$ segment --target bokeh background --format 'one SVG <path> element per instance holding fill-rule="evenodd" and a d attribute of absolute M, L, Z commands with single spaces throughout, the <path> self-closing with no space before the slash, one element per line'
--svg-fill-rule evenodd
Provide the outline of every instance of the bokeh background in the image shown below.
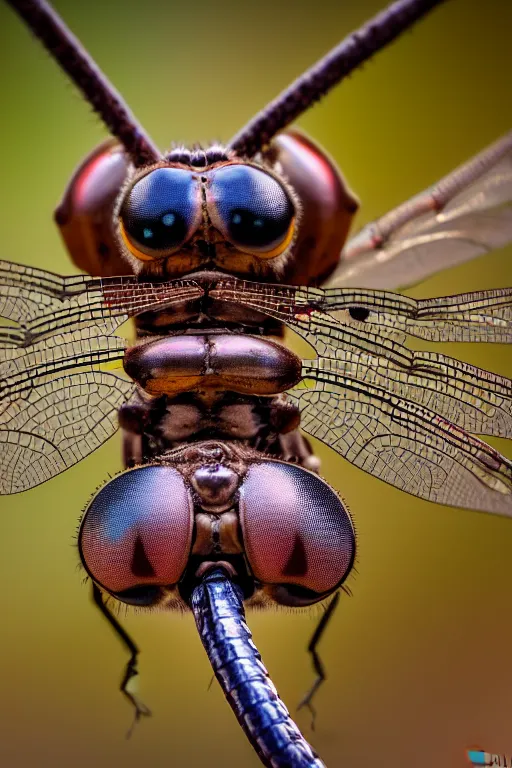
<path fill-rule="evenodd" d="M 330 677 L 317 699 L 318 724 L 312 735 L 307 713 L 299 713 L 298 722 L 330 768 L 408 767 L 463 768 L 469 746 L 512 755 L 512 521 L 418 501 L 362 473 L 321 447 L 325 477 L 344 495 L 352 511 L 359 535 L 358 575 L 350 581 L 353 597 L 345 596 L 320 649 Z M 95 487 L 119 468 L 119 441 L 116 437 L 94 455 L 42 487 L 1 501 L 0 554 L 0 766 L 50 767 L 162 766 L 259 766 L 216 684 L 207 692 L 211 672 L 190 616 L 129 613 L 124 621 L 141 647 L 141 693 L 154 712 L 127 742 L 124 737 L 132 714 L 116 689 L 126 655 L 82 587 L 73 535 L 78 515 Z M 174 141 L 225 140 L 299 73 L 382 5 L 379 0 L 338 3 L 327 0 L 200 0 L 56 0 L 57 7 L 162 147 Z M 356 225 L 362 225 L 441 177 L 511 128 L 512 5 L 504 0 L 452 0 L 344 83 L 299 122 L 333 154 L 364 203 Z M 105 136 L 103 127 L 11 11 L 0 7 L 0 208 L 3 258 L 68 274 L 73 271 L 52 221 L 52 211 L 78 161 Z M 258 647 L 283 698 L 292 710 L 313 678 L 305 649 L 318 613 L 275 613 L 249 616 Z M 410 292 L 416 296 L 432 296 L 511 284 L 511 248 L 439 275 Z M 472 347 L 448 352 L 504 374 L 512 375 L 511 349 Z"/>

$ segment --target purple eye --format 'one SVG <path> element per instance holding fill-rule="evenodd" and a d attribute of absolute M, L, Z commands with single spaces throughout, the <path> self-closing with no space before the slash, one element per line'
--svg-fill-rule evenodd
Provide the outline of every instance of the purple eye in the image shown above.
<path fill-rule="evenodd" d="M 162 258 L 179 249 L 191 236 L 201 221 L 201 198 L 200 187 L 190 171 L 174 168 L 157 168 L 144 176 L 134 184 L 125 197 L 120 210 L 120 227 L 123 240 L 130 251 L 137 259 L 146 260 Z"/>
<path fill-rule="evenodd" d="M 243 251 L 256 254 L 263 258 L 270 258 L 280 255 L 287 248 L 293 237 L 295 218 L 295 210 L 294 205 L 285 187 L 267 172 L 254 167 L 242 164 L 225 165 L 212 173 L 212 181 L 207 193 L 208 210 L 214 224 L 222 233 L 228 241 Z"/>
<path fill-rule="evenodd" d="M 318 476 L 300 467 L 277 461 L 267 460 L 250 466 L 240 491 L 240 518 L 247 557 L 254 575 L 266 588 L 276 602 L 288 605 L 301 605 L 315 602 L 333 591 L 344 581 L 352 567 L 355 553 L 355 537 L 351 519 L 347 510 L 335 492 Z"/>
<path fill-rule="evenodd" d="M 83 564 L 95 582 L 122 601 L 136 604 L 145 605 L 155 602 L 160 593 L 160 587 L 170 587 L 177 583 L 185 570 L 191 546 L 193 519 L 191 498 L 180 473 L 172 467 L 149 465 L 124 472 L 105 485 L 93 499 L 84 515 L 79 534 L 79 549 Z"/>

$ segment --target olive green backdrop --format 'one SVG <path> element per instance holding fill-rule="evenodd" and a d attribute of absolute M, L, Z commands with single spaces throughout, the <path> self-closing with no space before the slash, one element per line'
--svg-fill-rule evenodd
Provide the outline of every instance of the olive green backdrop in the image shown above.
<path fill-rule="evenodd" d="M 330 677 L 317 699 L 319 718 L 316 733 L 310 734 L 308 713 L 300 712 L 297 720 L 330 768 L 395 767 L 462 768 L 469 745 L 512 755 L 512 521 L 415 500 L 371 478 L 321 447 L 325 477 L 343 494 L 352 511 L 359 535 L 358 573 L 350 582 L 354 597 L 345 596 L 320 649 Z M 0 766 L 72 767 L 259 766 L 216 684 L 207 692 L 211 672 L 190 616 L 127 613 L 126 625 L 143 648 L 141 692 L 155 714 L 127 741 L 123 738 L 132 714 L 116 689 L 126 654 L 90 602 L 78 570 L 73 534 L 80 511 L 97 485 L 119 468 L 119 439 L 115 438 L 93 456 L 40 488 L 1 501 L 0 554 Z M 255 1 L 61 0 L 56 5 L 162 147 L 173 141 L 225 140 L 294 77 L 381 6 L 378 0 Z M 511 127 L 512 5 L 506 0 L 452 0 L 348 80 L 299 122 L 332 153 L 364 203 L 357 225 L 376 217 L 451 170 Z M 0 7 L 0 201 L 2 257 L 64 273 L 73 272 L 52 221 L 52 210 L 76 164 L 106 133 L 48 57 L 7 8 Z M 305 649 L 318 613 L 275 613 L 248 616 L 258 647 L 284 700 L 292 709 L 313 678 Z M 511 248 L 450 271 L 414 289 L 413 296 L 431 296 L 511 284 Z M 448 351 L 503 374 L 512 374 L 510 349 L 475 347 Z"/>

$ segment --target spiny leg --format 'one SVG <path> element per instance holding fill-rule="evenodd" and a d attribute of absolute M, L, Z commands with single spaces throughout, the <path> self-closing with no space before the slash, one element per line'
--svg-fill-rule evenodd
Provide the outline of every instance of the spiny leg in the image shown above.
<path fill-rule="evenodd" d="M 126 665 L 120 687 L 120 691 L 129 701 L 135 709 L 135 714 L 133 722 L 127 733 L 127 738 L 130 737 L 136 724 L 142 716 L 150 716 L 151 712 L 135 694 L 134 692 L 129 690 L 129 685 L 132 680 L 138 676 L 137 660 L 139 653 L 139 649 L 126 631 L 105 604 L 101 590 L 93 582 L 92 587 L 92 596 L 94 602 L 114 630 L 117 635 L 130 653 L 130 657 Z M 130 687 L 133 689 L 133 683 Z"/>
<path fill-rule="evenodd" d="M 308 652 L 312 657 L 313 668 L 317 675 L 312 685 L 297 707 L 298 710 L 304 707 L 308 708 L 312 715 L 311 728 L 315 730 L 316 711 L 312 704 L 312 700 L 321 685 L 326 679 L 325 671 L 321 660 L 316 650 L 318 644 L 334 611 L 339 603 L 340 594 L 338 591 L 327 607 L 314 632 L 308 646 Z"/>

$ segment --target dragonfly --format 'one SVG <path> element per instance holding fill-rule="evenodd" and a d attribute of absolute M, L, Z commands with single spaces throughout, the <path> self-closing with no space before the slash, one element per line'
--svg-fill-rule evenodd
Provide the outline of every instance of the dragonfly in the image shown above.
<path fill-rule="evenodd" d="M 46 481 L 82 460 L 123 426 L 125 470 L 95 494 L 82 521 L 79 536 L 80 556 L 93 585 L 93 599 L 132 653 L 121 685 L 139 717 L 149 713 L 129 687 L 137 671 L 138 650 L 104 600 L 110 597 L 130 605 L 191 609 L 216 676 L 233 710 L 264 765 L 319 766 L 323 764 L 290 717 L 264 669 L 245 622 L 244 605 L 306 606 L 332 597 L 311 646 L 317 677 L 303 704 L 310 706 L 324 675 L 315 647 L 337 603 L 336 596 L 353 566 L 357 542 L 346 505 L 317 473 L 319 463 L 297 426 L 363 470 L 415 496 L 436 502 L 508 516 L 512 513 L 512 464 L 480 436 L 511 437 L 511 381 L 432 350 L 416 349 L 413 341 L 510 343 L 512 289 L 500 289 L 418 301 L 390 292 L 505 244 L 511 240 L 512 134 L 506 136 L 430 189 L 363 230 L 340 251 L 339 241 L 322 261 L 310 244 L 308 216 L 326 197 L 299 165 L 315 161 L 328 177 L 330 216 L 321 229 L 343 241 L 357 204 L 319 149 L 299 133 L 284 130 L 305 107 L 436 4 L 407 1 L 394 4 L 355 36 L 350 37 L 245 127 L 225 148 L 174 149 L 164 158 L 48 5 L 40 2 L 10 2 L 89 98 L 124 150 L 108 144 L 96 150 L 81 168 L 56 216 L 74 260 L 94 275 L 66 277 L 8 262 L 0 262 L 1 423 L 3 449 L 0 467 L 0 492 L 16 494 Z M 318 357 L 303 361 L 272 339 L 285 325 L 310 343 Z M 93 206 L 98 247 L 93 253 L 76 234 L 76 220 Z M 98 202 L 76 195 L 105 169 Z M 139 342 L 131 345 L 117 331 L 130 318 L 135 318 Z M 129 378 L 111 369 L 122 363 Z M 284 166 L 287 183 L 275 169 Z"/>

